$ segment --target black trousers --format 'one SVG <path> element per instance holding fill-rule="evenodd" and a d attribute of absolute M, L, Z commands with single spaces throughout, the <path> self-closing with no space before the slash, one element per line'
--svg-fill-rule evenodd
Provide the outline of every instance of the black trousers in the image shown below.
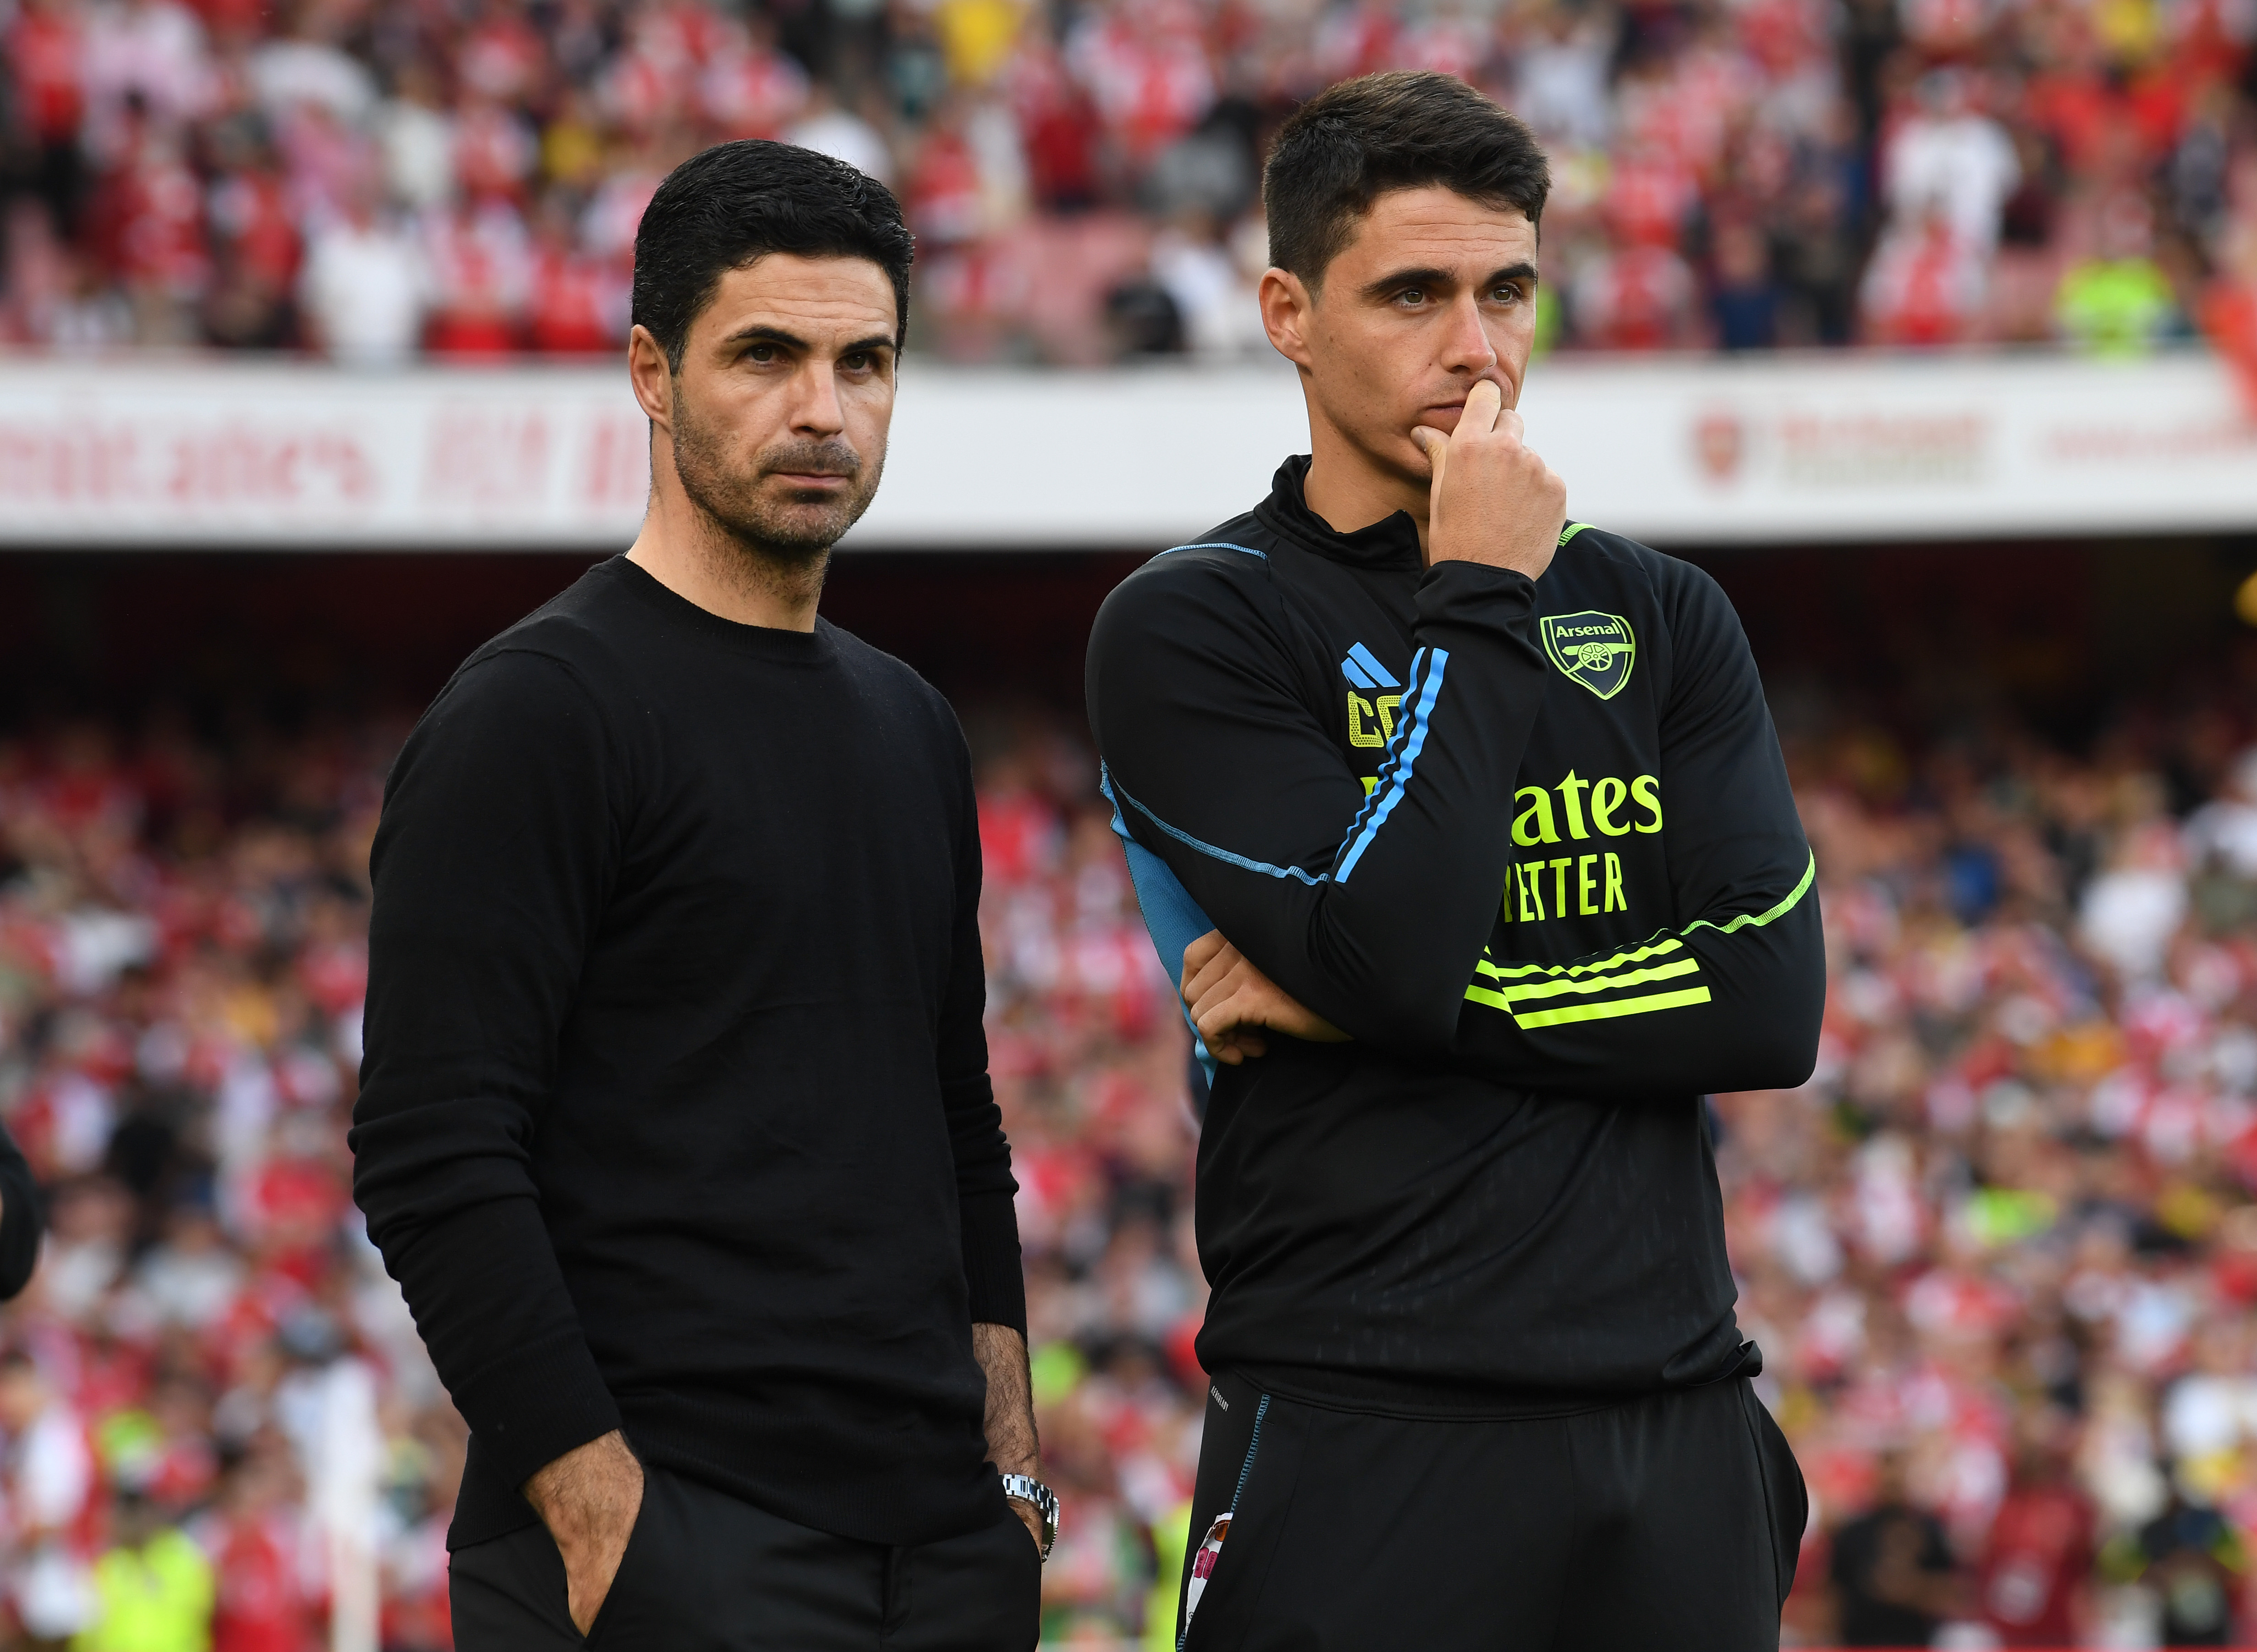
<path fill-rule="evenodd" d="M 725 1494 L 647 1464 L 643 1503 L 614 1584 L 584 1641 L 570 1620 L 562 1560 L 546 1528 L 537 1524 L 454 1552 L 449 1574 L 452 1623 L 458 1652 L 577 1652 L 582 1647 L 618 1652 L 1032 1652 L 1038 1637 L 1041 1558 L 1029 1531 L 1014 1514 L 967 1535 L 909 1549 L 845 1539 L 797 1525 Z"/>
<path fill-rule="evenodd" d="M 1743 1652 L 1774 1648 L 1808 1509 L 1805 1486 L 1786 1441 L 1744 1379 L 1633 1400 L 1571 1415 L 1507 1422 L 1432 1422 L 1336 1412 L 1279 1399 L 1226 1374 L 1211 1386 L 1185 1572 L 1186 1592 L 1202 1567 L 1200 1550 L 1217 1516 L 1232 1512 L 1184 1637 L 1184 1652 Z"/>

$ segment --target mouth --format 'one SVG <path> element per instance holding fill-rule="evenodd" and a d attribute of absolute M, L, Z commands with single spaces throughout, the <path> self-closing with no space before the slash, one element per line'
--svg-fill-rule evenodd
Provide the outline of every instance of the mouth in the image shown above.
<path fill-rule="evenodd" d="M 771 473 L 786 486 L 796 491 L 814 492 L 832 492 L 844 490 L 852 481 L 852 473 L 833 471 L 817 472 L 801 471 L 778 471 Z"/>

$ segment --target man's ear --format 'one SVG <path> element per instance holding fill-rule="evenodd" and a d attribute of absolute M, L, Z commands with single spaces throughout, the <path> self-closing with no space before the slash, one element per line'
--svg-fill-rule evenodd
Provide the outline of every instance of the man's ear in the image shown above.
<path fill-rule="evenodd" d="M 1313 353 L 1308 343 L 1314 298 L 1299 276 L 1275 266 L 1262 275 L 1257 295 L 1267 337 L 1274 348 L 1304 371 L 1312 371 Z"/>
<path fill-rule="evenodd" d="M 663 349 L 647 328 L 638 323 L 632 329 L 628 344 L 628 367 L 631 385 L 640 406 L 654 426 L 667 429 L 670 436 L 674 376 Z"/>

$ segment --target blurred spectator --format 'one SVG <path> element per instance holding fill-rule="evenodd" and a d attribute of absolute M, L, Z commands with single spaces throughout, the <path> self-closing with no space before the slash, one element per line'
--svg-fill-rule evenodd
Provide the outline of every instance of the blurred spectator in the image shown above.
<path fill-rule="evenodd" d="M 2090 1499 L 2074 1482 L 2064 1450 L 2067 1419 L 2055 1412 L 2041 1412 L 2024 1436 L 2013 1482 L 1997 1509 L 1976 1574 L 1975 1587 L 1983 1616 L 2006 1647 L 2061 1648 L 2077 1644 L 2091 1616 L 2087 1599 L 2097 1552 L 2096 1515 Z"/>
<path fill-rule="evenodd" d="M 212 1563 L 190 1538 L 164 1519 L 161 1509 L 145 1494 L 129 1491 L 117 1498 L 111 1518 L 113 1542 L 92 1566 L 93 1613 L 88 1625 L 71 1640 L 73 1652 L 210 1652 L 215 1581 Z"/>
<path fill-rule="evenodd" d="M 209 1561 L 216 1581 L 211 1630 L 211 1652 L 312 1652 L 326 1639 L 320 1634 L 325 1615 L 321 1549 L 306 1521 L 287 1455 L 270 1436 L 239 1457 L 222 1482 L 216 1504 L 192 1531 Z"/>
<path fill-rule="evenodd" d="M 569 199 L 554 191 L 540 203 L 534 227 L 527 310 L 527 338 L 533 350 L 549 354 L 596 353 L 612 348 L 624 335 L 628 290 L 615 265 L 591 257 L 581 249 Z"/>
<path fill-rule="evenodd" d="M 2161 1641 L 2169 1648 L 2232 1645 L 2234 1601 L 2250 1566 L 2244 1540 L 2218 1510 L 2189 1500 L 2175 1490 L 2168 1507 L 2140 1530 L 2130 1549 L 2130 1574 L 2147 1584 L 2161 1599 Z"/>
<path fill-rule="evenodd" d="M 1834 1535 L 1831 1563 L 1841 1644 L 1850 1647 L 1909 1648 L 1929 1645 L 1939 1626 L 1953 1611 L 1958 1596 L 1949 1544 L 1942 1523 L 1932 1514 L 1911 1506 L 1907 1499 L 1903 1459 L 1892 1451 L 1878 1460 L 1874 1507 L 1841 1527 Z"/>
<path fill-rule="evenodd" d="M 840 104 L 827 82 L 813 85 L 799 117 L 783 134 L 786 140 L 834 157 L 891 186 L 895 168 L 884 137 L 872 123 Z"/>
<path fill-rule="evenodd" d="M 277 348 L 293 340 L 292 296 L 304 252 L 285 177 L 261 128 L 247 117 L 214 125 L 209 137 L 214 173 L 205 202 L 215 270 L 204 307 L 204 329 L 211 341 L 233 346 Z"/>
<path fill-rule="evenodd" d="M 385 185 L 395 201 L 411 211 L 426 212 L 446 204 L 456 188 L 455 124 L 441 103 L 436 78 L 428 65 L 419 59 L 405 63 L 397 74 L 393 96 L 379 109 L 373 124 L 379 163 Z"/>
<path fill-rule="evenodd" d="M 1779 292 L 1772 277 L 1769 248 L 1757 228 L 1741 221 L 1726 220 L 1716 230 L 1710 304 L 1717 345 L 1729 351 L 1767 349 L 1777 344 Z"/>
<path fill-rule="evenodd" d="M 84 1627 L 96 1608 L 84 1557 L 94 1527 L 96 1492 L 94 1457 L 82 1420 L 26 1353 L 17 1350 L 0 1354 L 0 1436 L 6 1443 L 0 1457 L 0 1512 L 5 1513 L 4 1543 L 0 1543 L 7 1602 L 25 1632 L 37 1641 L 58 1641 Z"/>
<path fill-rule="evenodd" d="M 2020 165 L 2010 135 L 1998 122 L 1975 110 L 1964 73 L 1940 68 L 1921 81 L 1918 105 L 1898 123 L 1884 147 L 1881 160 L 1882 190 L 1893 221 L 1914 224 L 1938 214 L 1954 240 L 1984 257 L 1998 244 L 2005 206 L 2020 180 Z"/>
<path fill-rule="evenodd" d="M 466 195 L 449 209 L 437 210 L 426 220 L 422 260 L 430 281 L 430 308 L 424 335 L 425 348 L 442 357 L 496 357 L 513 350 L 527 307 L 534 270 L 533 252 L 521 217 L 506 195 L 492 195 L 478 201 Z"/>
<path fill-rule="evenodd" d="M 2096 256 L 2076 263 L 2063 273 L 2055 303 L 2055 323 L 2062 335 L 2087 350 L 2111 354 L 2138 353 L 2152 347 L 2178 319 L 2174 287 L 2154 260 L 2151 216 L 2145 202 L 2126 193 L 2111 199 L 2100 214 L 2100 246 Z"/>
<path fill-rule="evenodd" d="M 335 359 L 355 365 L 377 366 L 404 363 L 416 349 L 433 290 L 426 260 L 408 233 L 382 217 L 364 193 L 351 198 L 342 218 L 313 238 L 301 280 L 300 299 L 312 339 Z M 458 271 L 456 286 L 445 296 L 459 300 L 465 295 Z"/>
<path fill-rule="evenodd" d="M 1860 297 L 1869 336 L 1875 343 L 1928 346 L 1962 342 L 1970 337 L 1985 295 L 1985 268 L 1978 247 L 1956 233 L 1944 207 L 1932 202 L 1918 222 L 1892 226 L 1882 238 L 1864 279 Z"/>

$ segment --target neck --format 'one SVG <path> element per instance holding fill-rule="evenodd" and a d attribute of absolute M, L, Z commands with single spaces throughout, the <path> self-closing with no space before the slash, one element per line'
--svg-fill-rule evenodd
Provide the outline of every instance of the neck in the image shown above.
<path fill-rule="evenodd" d="M 628 557 L 673 592 L 718 616 L 739 624 L 806 633 L 813 631 L 830 553 L 828 549 L 813 557 L 781 553 L 732 532 L 684 495 L 670 476 L 654 488 L 651 507 Z"/>
<path fill-rule="evenodd" d="M 1408 513 L 1415 522 L 1423 557 L 1427 546 L 1431 489 L 1426 480 L 1404 476 L 1383 465 L 1323 415 L 1312 396 L 1308 399 L 1312 459 L 1303 486 L 1307 507 L 1337 533 L 1350 534 L 1401 511 Z"/>

